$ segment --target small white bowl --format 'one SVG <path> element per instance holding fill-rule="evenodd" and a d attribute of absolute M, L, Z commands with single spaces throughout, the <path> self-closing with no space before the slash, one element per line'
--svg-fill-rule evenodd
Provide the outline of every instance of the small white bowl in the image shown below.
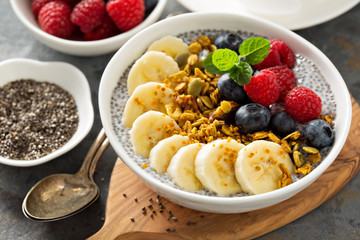
<path fill-rule="evenodd" d="M 41 30 L 32 12 L 31 4 L 31 0 L 10 0 L 12 8 L 16 15 L 29 31 L 30 30 L 37 39 L 46 45 L 58 51 L 72 55 L 83 56 L 94 56 L 109 53 L 115 51 L 121 47 L 128 39 L 141 30 L 158 20 L 166 4 L 167 0 L 159 0 L 155 7 L 143 22 L 134 28 L 128 31 L 106 39 L 91 41 L 80 41 L 68 40 L 51 35 Z"/>
<path fill-rule="evenodd" d="M 45 156 L 34 160 L 17 160 L 0 157 L 0 163 L 13 166 L 22 167 L 26 167 L 38 165 L 49 161 L 67 152 L 76 146 L 89 132 L 93 124 L 94 118 L 94 112 L 92 104 L 90 88 L 87 80 L 84 74 L 77 68 L 70 64 L 62 62 L 41 62 L 36 60 L 17 58 L 13 59 L 7 60 L 0 62 L 0 87 L 1 87 L 10 82 L 22 79 L 31 79 L 42 82 L 44 81 L 56 84 L 70 93 L 74 98 L 78 109 L 79 121 L 77 130 L 68 142 L 60 148 Z"/>
<path fill-rule="evenodd" d="M 142 31 L 130 39 L 113 57 L 108 64 L 102 76 L 99 91 L 99 104 L 101 119 L 107 136 L 114 149 L 127 166 L 134 172 L 153 190 L 164 197 L 183 206 L 202 211 L 220 213 L 236 213 L 252 211 L 274 205 L 291 197 L 311 184 L 324 172 L 337 157 L 345 142 L 350 127 L 352 110 L 349 92 L 339 72 L 327 57 L 313 45 L 295 33 L 271 22 L 255 17 L 235 14 L 217 13 L 190 13 L 169 18 L 155 24 Z M 196 34 L 204 34 L 215 29 L 221 31 L 241 31 L 245 33 L 252 33 L 274 39 L 280 39 L 286 42 L 295 53 L 300 54 L 312 62 L 320 72 L 334 96 L 329 102 L 325 94 L 324 99 L 328 102 L 336 105 L 336 109 L 334 122 L 335 128 L 335 141 L 329 153 L 315 169 L 301 179 L 286 187 L 262 194 L 257 195 L 234 197 L 206 196 L 185 191 L 171 186 L 154 177 L 148 170 L 152 169 L 144 169 L 135 160 L 140 157 L 135 155 L 129 142 L 128 135 L 129 130 L 122 126 L 121 121 L 117 120 L 122 114 L 121 110 L 127 99 L 126 82 L 126 76 L 124 72 L 128 71 L 131 64 L 143 54 L 151 43 L 167 35 L 181 36 L 195 39 Z M 112 98 L 117 97 L 116 103 L 118 107 L 112 110 Z M 120 89 L 115 94 L 113 89 Z M 311 70 L 309 75 L 315 73 Z"/>

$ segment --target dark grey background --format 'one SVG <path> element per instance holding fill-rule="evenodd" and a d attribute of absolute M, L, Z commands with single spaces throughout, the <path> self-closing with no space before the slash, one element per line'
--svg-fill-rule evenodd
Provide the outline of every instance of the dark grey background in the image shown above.
<path fill-rule="evenodd" d="M 90 84 L 95 112 L 95 118 L 94 125 L 89 134 L 80 144 L 71 151 L 64 155 L 43 165 L 27 168 L 12 167 L 0 164 L 0 239 L 83 239 L 90 236 L 99 230 L 103 226 L 105 215 L 105 207 L 109 181 L 112 169 L 116 159 L 116 154 L 110 146 L 105 153 L 99 163 L 94 177 L 101 190 L 101 198 L 86 210 L 70 218 L 56 222 L 46 223 L 33 222 L 24 217 L 21 210 L 22 201 L 27 192 L 36 182 L 44 177 L 54 173 L 75 173 L 79 168 L 83 158 L 92 142 L 101 128 L 101 124 L 97 100 L 99 83 L 102 74 L 113 53 L 96 57 L 77 57 L 64 54 L 55 51 L 37 41 L 27 29 L 21 24 L 12 11 L 9 2 L 2 0 L 0 4 L 0 61 L 18 57 L 29 58 L 44 61 L 64 61 L 72 64 L 79 68 L 86 76 Z M 360 239 L 360 175 L 358 174 L 351 182 L 332 198 L 315 210 L 301 218 L 271 233 L 264 235 L 258 239 Z M 347 13 L 323 24 L 296 32 L 312 43 L 325 53 L 338 69 L 342 75 L 352 95 L 360 103 L 360 4 Z M 169 0 L 161 18 L 163 18 L 171 12 L 179 11 L 188 12 L 174 0 Z"/>

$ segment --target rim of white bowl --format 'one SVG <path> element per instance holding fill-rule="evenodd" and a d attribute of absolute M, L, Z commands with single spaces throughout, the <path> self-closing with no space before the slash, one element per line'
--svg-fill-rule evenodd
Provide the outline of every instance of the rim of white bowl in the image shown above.
<path fill-rule="evenodd" d="M 206 12 L 196 12 L 194 13 L 188 13 L 172 17 L 158 22 L 134 35 L 122 48 L 115 53 L 105 69 L 101 79 L 99 90 L 99 106 L 101 119 L 103 126 L 111 144 L 117 153 L 126 165 L 141 178 L 148 182 L 162 191 L 167 192 L 177 197 L 199 203 L 207 203 L 216 205 L 227 204 L 254 203 L 274 199 L 280 196 L 285 196 L 290 197 L 302 190 L 316 180 L 331 164 L 336 158 L 340 152 L 347 138 L 350 127 L 352 111 L 351 110 L 351 101 L 348 89 L 341 75 L 329 59 L 317 48 L 312 44 L 300 36 L 285 28 L 269 21 L 252 16 L 232 13 Z M 124 148 L 118 142 L 117 138 L 113 132 L 111 121 L 106 116 L 111 113 L 105 112 L 104 105 L 110 104 L 109 99 L 106 95 L 106 81 L 111 81 L 111 71 L 108 69 L 116 67 L 116 61 L 125 49 L 131 44 L 133 39 L 144 38 L 150 33 L 163 26 L 192 17 L 198 18 L 207 17 L 211 17 L 215 19 L 220 19 L 225 16 L 229 16 L 246 19 L 268 26 L 279 31 L 284 32 L 291 37 L 299 41 L 322 59 L 336 78 L 342 80 L 337 83 L 341 85 L 341 89 L 339 89 L 344 97 L 343 101 L 347 107 L 347 114 L 343 116 L 344 130 L 340 136 L 337 135 L 338 141 L 336 146 L 333 146 L 327 157 L 311 172 L 300 180 L 293 183 L 283 188 L 261 194 L 247 196 L 235 197 L 209 196 L 201 195 L 174 188 L 150 176 L 125 154 Z M 114 78 L 118 80 L 119 76 Z"/>
<path fill-rule="evenodd" d="M 129 38 L 142 29 L 148 26 L 157 20 L 160 16 L 166 4 L 167 0 L 158 0 L 158 3 L 148 16 L 138 25 L 132 29 L 123 33 L 105 39 L 90 41 L 82 41 L 70 40 L 57 37 L 49 34 L 40 29 L 39 25 L 35 25 L 29 21 L 22 11 L 19 3 L 26 1 L 22 0 L 10 0 L 10 3 L 13 10 L 22 23 L 35 34 L 44 38 L 48 41 L 54 44 L 64 47 L 68 46 L 75 47 L 81 49 L 95 49 L 101 46 L 107 46 L 110 44 L 121 43 L 122 40 L 126 41 Z M 88 55 L 88 56 L 105 54 L 114 51 L 119 48 L 123 44 L 119 44 L 119 46 L 108 48 L 108 50 L 98 54 L 74 53 L 74 55 L 84 56 Z M 60 52 L 61 50 L 56 49 Z"/>
<path fill-rule="evenodd" d="M 50 66 L 55 67 L 59 66 L 65 68 L 70 69 L 77 75 L 81 77 L 76 80 L 81 81 L 81 85 L 85 88 L 82 89 L 84 98 L 89 100 L 85 106 L 88 114 L 81 129 L 78 127 L 74 134 L 68 141 L 68 142 L 61 147 L 54 151 L 40 158 L 32 160 L 28 160 L 10 159 L 0 156 L 0 163 L 12 166 L 19 167 L 29 167 L 42 164 L 62 155 L 74 148 L 76 146 L 86 137 L 93 125 L 94 117 L 94 112 L 92 103 L 91 98 L 91 93 L 89 84 L 85 75 L 78 68 L 71 64 L 65 62 L 55 61 L 52 62 L 48 61 L 41 61 L 32 59 L 20 58 L 12 58 L 14 59 L 5 60 L 0 63 L 0 69 L 9 65 L 16 64 L 24 64 L 32 66 L 37 66 L 41 68 L 45 68 Z M 80 104 L 76 101 L 79 117 L 79 124 L 81 117 L 79 113 Z M 65 90 L 69 92 L 69 88 L 61 87 Z M 77 97 L 73 95 L 74 99 Z M 53 82 L 50 79 L 49 82 Z"/>

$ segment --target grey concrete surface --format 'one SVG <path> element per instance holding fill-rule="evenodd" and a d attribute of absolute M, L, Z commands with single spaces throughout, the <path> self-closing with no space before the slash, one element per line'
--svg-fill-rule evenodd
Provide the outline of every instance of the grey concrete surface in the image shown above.
<path fill-rule="evenodd" d="M 17 168 L 0 164 L 0 239 L 85 239 L 99 230 L 103 226 L 105 215 L 105 208 L 111 172 L 117 156 L 110 146 L 100 161 L 94 177 L 101 190 L 101 198 L 86 210 L 70 218 L 55 222 L 45 223 L 33 222 L 24 217 L 21 210 L 21 203 L 28 190 L 40 179 L 54 173 L 75 173 L 79 168 L 83 158 L 92 142 L 101 128 L 101 124 L 97 100 L 99 83 L 102 73 L 113 53 L 96 57 L 77 57 L 64 54 L 55 51 L 37 41 L 15 16 L 8 1 L 2 0 L 0 4 L 0 61 L 12 58 L 21 57 L 47 61 L 64 61 L 72 64 L 79 68 L 87 77 L 92 91 L 92 99 L 95 110 L 95 121 L 90 133 L 78 146 L 66 154 L 54 160 L 39 166 L 27 168 Z M 285 239 L 360 239 L 360 173 L 350 182 L 337 194 L 318 208 L 297 220 L 277 230 L 258 238 L 262 240 Z M 312 43 L 325 53 L 336 66 L 342 75 L 352 95 L 360 103 L 360 4 L 346 13 L 328 22 L 307 29 L 295 31 L 300 35 Z M 169 0 L 162 16 L 163 19 L 168 13 L 178 11 L 187 11 L 174 0 Z M 218 231 L 226 231 L 224 228 Z"/>

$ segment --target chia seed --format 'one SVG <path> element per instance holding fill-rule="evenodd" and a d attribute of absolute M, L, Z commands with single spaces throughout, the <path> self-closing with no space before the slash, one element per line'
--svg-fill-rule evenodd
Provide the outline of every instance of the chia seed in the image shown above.
<path fill-rule="evenodd" d="M 24 79 L 11 82 L 0 88 L 0 156 L 11 159 L 26 160 L 33 160 L 47 155 L 66 144 L 74 134 L 78 126 L 79 119 L 77 107 L 73 96 L 65 90 L 54 84 L 46 82 L 39 82 L 29 79 Z"/>

